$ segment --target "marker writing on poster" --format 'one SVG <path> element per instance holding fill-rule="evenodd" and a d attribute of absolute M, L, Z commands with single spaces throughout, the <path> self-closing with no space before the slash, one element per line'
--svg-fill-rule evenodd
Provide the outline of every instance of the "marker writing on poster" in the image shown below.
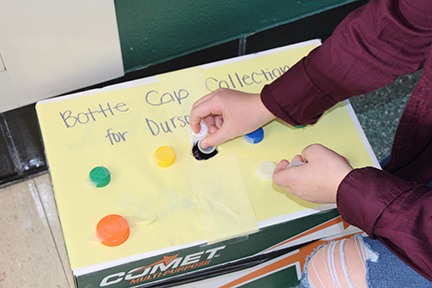
<path fill-rule="evenodd" d="M 126 140 L 125 134 L 129 132 L 128 131 L 120 132 L 111 132 L 112 128 L 109 128 L 107 131 L 107 136 L 106 134 L 105 138 L 108 138 L 112 146 L 113 145 L 116 143 L 123 142 L 127 141 Z"/>
<path fill-rule="evenodd" d="M 188 127 L 189 123 L 189 115 L 186 115 L 182 116 L 175 116 L 170 118 L 170 119 L 163 121 L 162 122 L 158 121 L 157 122 L 148 118 L 145 119 L 146 121 L 147 126 L 150 132 L 153 136 L 158 136 L 161 132 L 168 133 L 172 133 L 175 129 Z"/>
<path fill-rule="evenodd" d="M 167 119 L 160 120 L 152 119 L 146 117 L 145 120 L 148 130 L 152 136 L 156 136 L 168 133 L 172 133 L 175 129 L 184 128 L 189 125 L 189 115 L 173 116 L 173 115 Z M 159 106 L 168 104 L 173 103 L 180 105 L 184 104 L 185 100 L 191 95 L 188 90 L 182 88 L 176 91 L 161 93 L 155 90 L 148 91 L 145 95 L 145 99 L 146 103 L 152 106 Z"/>
<path fill-rule="evenodd" d="M 281 67 L 257 69 L 249 73 L 229 72 L 222 76 L 212 76 L 205 79 L 205 86 L 209 91 L 213 91 L 219 88 L 242 89 L 241 88 L 252 85 L 259 85 L 261 86 L 278 78 L 290 68 L 287 64 Z M 66 128 L 72 128 L 103 120 L 104 119 L 128 112 L 130 109 L 126 103 L 120 102 L 114 104 L 108 103 L 98 104 L 91 107 L 87 107 L 78 111 L 70 109 L 59 112 L 62 121 Z M 177 129 L 181 129 L 186 128 L 189 124 L 189 115 L 180 115 L 172 114 L 164 119 L 156 119 L 150 116 L 146 116 L 143 110 L 143 118 L 147 133 L 151 136 L 157 136 L 172 133 Z M 151 107 L 159 107 L 170 104 L 181 106 L 188 102 L 195 100 L 190 97 L 190 93 L 187 89 L 182 88 L 171 91 L 165 91 L 149 90 L 143 94 L 143 101 Z M 124 130 L 120 131 L 115 131 L 110 127 L 106 127 L 104 136 L 110 145 L 114 145 L 118 143 L 126 142 L 126 138 L 128 131 Z"/>
<path fill-rule="evenodd" d="M 161 95 L 158 91 L 154 90 L 152 90 L 146 93 L 145 99 L 147 103 L 153 106 L 158 106 L 174 102 L 176 102 L 180 105 L 181 105 L 183 100 L 184 100 L 189 97 L 189 93 L 186 89 L 181 89 L 177 91 L 168 92 L 164 93 Z"/>
<path fill-rule="evenodd" d="M 240 74 L 236 72 L 231 72 L 227 74 L 221 78 L 211 77 L 206 78 L 205 83 L 206 88 L 210 91 L 214 91 L 220 88 L 237 89 L 245 87 L 252 85 L 262 85 L 278 78 L 290 68 L 288 65 L 282 66 L 284 67 L 269 68 L 257 70 L 253 72 L 245 74 Z"/>
<path fill-rule="evenodd" d="M 102 119 L 114 116 L 120 113 L 124 113 L 129 110 L 124 102 L 120 102 L 112 107 L 108 102 L 106 105 L 98 104 L 98 108 L 88 108 L 85 110 L 77 113 L 76 111 L 66 110 L 63 112 L 59 112 L 62 120 L 66 127 L 67 128 L 74 128 L 77 124 L 84 125 L 88 123 L 95 122 Z"/>

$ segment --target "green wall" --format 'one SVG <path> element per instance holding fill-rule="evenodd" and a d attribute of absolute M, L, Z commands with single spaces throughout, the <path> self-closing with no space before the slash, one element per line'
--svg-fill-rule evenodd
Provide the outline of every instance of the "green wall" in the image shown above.
<path fill-rule="evenodd" d="M 155 64 L 205 48 L 238 38 L 245 37 L 257 32 L 351 2 L 357 0 L 274 0 L 270 1 L 260 0 L 245 1 L 239 0 L 188 0 L 184 1 L 176 0 L 115 0 L 116 11 L 125 71 L 127 72 Z"/>

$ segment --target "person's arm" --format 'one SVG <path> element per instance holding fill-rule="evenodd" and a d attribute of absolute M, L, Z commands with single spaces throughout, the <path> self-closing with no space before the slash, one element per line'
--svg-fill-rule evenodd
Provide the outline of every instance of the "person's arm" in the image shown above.
<path fill-rule="evenodd" d="M 431 227 L 432 211 L 432 187 L 402 180 L 384 171 L 372 167 L 353 169 L 344 158 L 323 146 L 319 145 L 312 145 L 307 147 L 302 151 L 302 155 L 297 155 L 293 160 L 304 162 L 304 165 L 287 168 L 288 160 L 282 160 L 277 166 L 273 175 L 273 180 L 275 184 L 286 188 L 287 191 L 305 200 L 316 203 L 336 203 L 341 216 L 346 222 L 363 230 L 372 238 L 378 238 L 392 251 L 400 258 L 417 271 L 427 278 L 432 281 L 432 258 L 430 251 L 432 244 L 432 231 Z"/>
<path fill-rule="evenodd" d="M 370 237 L 379 239 L 401 259 L 425 277 L 432 281 L 432 258 L 430 250 L 432 246 L 432 231 L 431 227 L 432 211 L 432 187 L 402 180 L 386 172 L 373 168 L 354 169 L 346 176 L 339 186 L 337 194 L 337 206 L 344 220 L 349 223 L 365 231 Z"/>
<path fill-rule="evenodd" d="M 322 113 L 337 103 L 350 97 L 367 93 L 393 82 L 398 76 L 408 74 L 421 69 L 432 41 L 432 6 L 429 0 L 371 0 L 368 4 L 356 10 L 346 17 L 342 23 L 338 25 L 332 36 L 270 85 L 265 86 L 261 93 L 262 100 L 266 107 L 276 116 L 293 125 L 313 124 L 318 120 Z"/>
<path fill-rule="evenodd" d="M 275 118 L 273 114 L 269 112 L 262 102 L 259 94 L 252 94 L 239 91 L 221 88 L 203 97 L 194 103 L 190 115 L 190 125 L 194 132 L 198 133 L 200 129 L 200 122 L 203 118 L 209 129 L 210 135 L 203 140 L 202 145 L 204 149 L 210 146 L 217 146 L 238 136 L 252 132 Z"/>
<path fill-rule="evenodd" d="M 284 187 L 289 192 L 305 200 L 316 203 L 336 203 L 336 198 L 338 186 L 347 174 L 353 169 L 347 161 L 341 156 L 335 152 L 319 144 L 315 144 L 305 147 L 300 155 L 296 155 L 293 160 L 304 164 L 293 166 L 288 168 L 289 162 L 284 159 L 279 162 L 274 171 L 272 179 L 276 185 Z"/>

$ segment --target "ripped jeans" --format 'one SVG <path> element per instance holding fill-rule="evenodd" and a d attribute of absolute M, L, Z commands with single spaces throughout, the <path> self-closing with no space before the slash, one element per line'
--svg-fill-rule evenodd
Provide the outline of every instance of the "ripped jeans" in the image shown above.
<path fill-rule="evenodd" d="M 350 239 L 346 239 L 331 242 L 320 247 L 307 259 L 300 284 L 300 288 L 336 288 L 387 287 L 432 287 L 432 282 L 429 281 L 406 264 L 395 255 L 383 244 L 378 240 L 371 239 L 360 235 L 357 235 Z"/>

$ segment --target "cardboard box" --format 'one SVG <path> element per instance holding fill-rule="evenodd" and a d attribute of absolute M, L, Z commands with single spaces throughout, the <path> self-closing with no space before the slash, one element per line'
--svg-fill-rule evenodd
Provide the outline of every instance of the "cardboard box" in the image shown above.
<path fill-rule="evenodd" d="M 329 242 L 351 237 L 353 236 L 352 231 L 346 231 L 342 233 L 298 247 L 293 247 L 290 249 L 285 249 L 274 255 L 264 254 L 270 257 L 255 257 L 255 261 L 249 260 L 248 263 L 252 265 L 236 271 L 230 267 L 220 275 L 212 275 L 212 277 L 202 277 L 194 282 L 181 285 L 174 287 L 181 288 L 203 288 L 214 287 L 229 288 L 236 287 L 259 288 L 263 287 L 270 288 L 275 288 L 298 287 L 302 271 L 305 265 L 305 260 L 317 249 L 321 246 Z M 171 287 L 171 283 L 165 283 L 161 282 L 159 287 Z"/>
<path fill-rule="evenodd" d="M 362 232 L 343 222 L 336 209 L 332 209 L 325 212 L 312 215 L 270 226 L 261 228 L 260 232 L 243 237 L 220 242 L 213 245 L 204 244 L 175 250 L 168 253 L 135 261 L 109 269 L 86 274 L 77 278 L 78 287 L 97 284 L 101 287 L 171 287 L 186 283 L 192 287 L 198 287 L 200 281 L 204 282 L 202 287 L 241 287 L 246 283 L 258 281 L 262 285 L 262 281 L 273 283 L 277 272 L 283 270 L 283 286 L 257 286 L 258 287 L 287 287 L 288 283 L 293 286 L 297 285 L 307 256 L 324 241 L 313 241 L 333 234 L 333 238 L 348 235 Z M 264 276 L 268 278 L 263 281 Z"/>
<path fill-rule="evenodd" d="M 256 173 L 256 167 L 264 161 L 277 162 L 282 158 L 291 159 L 309 144 L 320 143 L 333 149 L 347 158 L 354 167 L 379 165 L 348 101 L 332 108 L 314 125 L 299 129 L 276 120 L 264 126 L 264 140 L 258 144 L 251 144 L 239 137 L 217 147 L 219 154 L 205 162 L 193 159 L 188 133 L 188 114 L 194 102 L 220 86 L 257 94 L 265 84 L 270 83 L 320 43 L 316 40 L 285 47 L 107 87 L 39 102 L 36 107 L 66 246 L 77 287 L 168 287 L 254 266 L 290 251 L 311 241 L 340 233 L 354 233 L 359 231 L 343 223 L 334 205 L 317 205 L 297 198 Z M 123 244 L 113 247 L 105 246 L 97 233 L 97 222 L 110 213 L 123 216 L 129 224 L 127 236 Z M 177 158 L 172 166 L 165 168 L 158 167 L 154 157 L 156 148 L 169 145 L 175 152 Z M 106 167 L 110 173 L 110 182 L 99 189 L 89 181 L 89 172 L 96 166 Z"/>

